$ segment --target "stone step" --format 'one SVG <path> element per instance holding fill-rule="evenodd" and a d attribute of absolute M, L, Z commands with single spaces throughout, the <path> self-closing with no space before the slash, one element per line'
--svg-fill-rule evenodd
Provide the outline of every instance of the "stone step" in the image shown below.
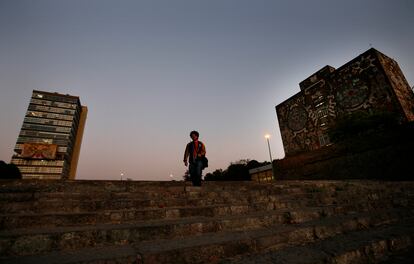
<path fill-rule="evenodd" d="M 149 221 L 144 221 L 127 224 L 99 224 L 87 226 L 83 225 L 71 227 L 38 228 L 34 229 L 28 228 L 1 231 L 0 236 L 1 246 L 0 255 L 8 255 L 21 254 L 21 252 L 25 252 L 29 254 L 39 251 L 44 252 L 55 249 L 60 250 L 75 249 L 72 247 L 81 247 L 90 246 L 97 242 L 103 245 L 107 243 L 131 243 L 154 239 L 167 239 L 179 237 L 197 235 L 210 232 L 214 232 L 234 230 L 250 230 L 270 226 L 297 223 L 323 218 L 336 215 L 338 209 L 335 207 L 319 207 L 298 210 L 287 211 L 279 210 L 272 212 L 259 212 L 242 215 L 242 217 L 238 215 L 231 216 L 211 217 L 195 217 L 182 219 Z M 23 249 L 27 243 L 34 244 L 36 248 L 41 248 L 31 252 Z M 403 214 L 400 211 L 398 215 Z"/>
<path fill-rule="evenodd" d="M 76 219 L 77 216 L 89 223 L 100 223 L 99 218 L 105 221 L 118 222 L 134 220 L 146 220 L 164 218 L 196 216 L 213 216 L 218 215 L 250 212 L 261 210 L 269 210 L 291 208 L 311 207 L 336 204 L 348 210 L 368 210 L 378 208 L 389 208 L 410 207 L 413 203 L 413 197 L 407 197 L 401 194 L 390 195 L 364 194 L 360 196 L 342 194 L 327 195 L 316 193 L 302 193 L 302 194 L 271 196 L 263 198 L 264 202 L 259 202 L 255 200 L 241 198 L 236 201 L 229 201 L 225 199 L 224 203 L 218 199 L 174 199 L 158 201 L 150 200 L 118 200 L 107 201 L 97 200 L 46 200 L 32 203 L 22 202 L 10 203 L 4 206 L 0 218 L 0 229 L 17 227 L 21 225 L 33 226 L 44 223 L 51 227 L 57 223 L 68 223 L 67 219 Z M 57 221 L 52 221 L 55 215 Z M 356 199 L 360 202 L 355 203 Z"/>
<path fill-rule="evenodd" d="M 265 253 L 244 255 L 219 262 L 222 264 L 250 264 L 257 263 L 270 264 L 274 263 L 287 264 L 293 263 L 302 264 L 330 263 L 335 264 L 339 263 L 343 264 L 366 263 L 394 263 L 413 263 L 413 251 L 409 252 L 408 249 L 413 249 L 414 243 L 414 230 L 413 219 L 407 219 L 407 220 L 395 223 L 392 225 L 338 235 L 324 240 L 320 240 L 313 243 L 291 247 L 275 251 Z"/>
<path fill-rule="evenodd" d="M 288 199 L 290 196 L 279 197 L 278 202 L 261 202 L 229 203 L 210 205 L 203 205 L 204 200 L 190 200 L 184 201 L 185 206 L 173 206 L 161 204 L 157 207 L 148 207 L 142 206 L 142 209 L 136 209 L 141 207 L 141 201 L 127 201 L 125 204 L 121 201 L 116 201 L 110 205 L 101 204 L 97 207 L 97 202 L 90 204 L 88 208 L 83 205 L 68 207 L 63 207 L 53 206 L 43 212 L 26 212 L 22 210 L 18 213 L 6 213 L 0 214 L 0 230 L 17 228 L 66 226 L 87 225 L 92 225 L 100 223 L 124 223 L 148 220 L 181 218 L 199 216 L 212 217 L 228 215 L 241 215 L 247 213 L 262 211 L 270 211 L 284 209 L 298 209 L 310 207 L 331 206 L 337 205 L 342 212 L 355 211 L 367 211 L 379 208 L 383 209 L 388 208 L 399 208 L 411 204 L 403 198 L 394 198 L 384 201 L 380 200 L 360 199 L 358 203 L 354 203 L 355 199 L 338 200 L 338 197 L 334 198 L 316 198 Z M 61 211 L 53 212 L 49 212 L 55 208 Z M 45 203 L 42 208 L 46 208 Z M 83 207 L 81 211 L 79 207 Z M 65 208 L 64 212 L 61 208 Z"/>
<path fill-rule="evenodd" d="M 382 190 L 386 191 L 393 189 L 408 189 L 413 186 L 408 182 L 406 187 L 395 186 L 388 184 L 380 185 L 377 181 L 365 186 L 360 183 L 353 185 L 341 182 L 334 182 L 321 184 L 316 181 L 307 184 L 305 183 L 296 185 L 278 184 L 263 184 L 259 185 L 251 182 L 249 184 L 239 185 L 233 182 L 216 185 L 212 183 L 207 184 L 202 187 L 183 186 L 179 187 L 170 184 L 162 187 L 155 188 L 140 187 L 142 188 L 132 188 L 136 182 L 131 182 L 133 186 L 115 190 L 104 187 L 107 185 L 101 184 L 98 189 L 94 188 L 85 190 L 80 183 L 75 182 L 68 185 L 68 189 L 53 188 L 53 181 L 50 187 L 45 189 L 39 188 L 28 190 L 26 185 L 13 186 L 9 186 L 0 182 L 0 201 L 9 197 L 13 199 L 17 199 L 22 196 L 28 199 L 38 196 L 54 196 L 60 198 L 64 195 L 70 195 L 77 197 L 91 193 L 103 195 L 126 195 L 130 194 L 137 195 L 150 195 L 159 196 L 159 194 L 178 195 L 189 193 L 197 193 L 202 194 L 214 192 L 223 193 L 229 192 L 230 193 L 235 192 L 244 193 L 248 192 L 252 193 L 257 192 L 261 193 L 266 192 L 272 192 L 276 194 L 302 192 L 348 191 L 375 190 L 375 191 Z"/>
<path fill-rule="evenodd" d="M 101 192 L 114 194 L 121 193 L 128 193 L 141 194 L 156 195 L 160 193 L 167 193 L 171 195 L 187 192 L 224 192 L 237 190 L 244 191 L 262 191 L 268 189 L 275 191 L 285 191 L 289 192 L 303 189 L 296 186 L 292 187 L 287 184 L 280 184 L 275 186 L 259 184 L 252 182 L 233 182 L 226 184 L 217 184 L 213 182 L 205 183 L 202 188 L 189 186 L 189 183 L 181 182 L 136 182 L 132 181 L 128 182 L 94 181 L 49 181 L 46 183 L 40 181 L 30 180 L 26 180 L 23 182 L 5 180 L 0 182 L 0 201 L 4 193 L 29 193 L 33 194 L 46 193 L 97 193 Z"/>
<path fill-rule="evenodd" d="M 112 264 L 116 263 L 123 264 L 135 264 L 140 263 L 141 260 L 139 255 L 133 247 L 129 245 L 116 245 L 114 246 L 108 246 L 96 248 L 88 248 L 80 249 L 68 252 L 52 252 L 48 254 L 30 256 L 6 258 L 0 257 L 0 263 L 5 264 L 73 264 L 77 263 L 90 264 Z"/>
<path fill-rule="evenodd" d="M 406 250 L 413 247 L 413 226 L 406 221 L 398 225 L 397 223 L 391 226 L 384 226 L 374 229 L 353 232 L 345 234 L 340 234 L 324 240 L 316 240 L 311 244 L 283 248 L 276 251 L 252 255 L 244 255 L 234 258 L 223 260 L 217 254 L 210 256 L 205 252 L 201 252 L 202 256 L 190 259 L 181 258 L 177 255 L 173 255 L 163 263 L 219 263 L 223 264 L 278 263 L 282 264 L 341 263 L 362 263 L 403 264 L 412 263 L 413 251 Z M 162 262 L 154 262 L 137 249 L 130 245 L 118 245 L 93 248 L 87 248 L 69 252 L 54 252 L 43 255 L 14 257 L 8 258 L 0 258 L 1 263 L 8 264 L 60 264 L 83 263 L 87 264 L 120 263 L 130 264 L 143 263 L 147 264 Z"/>
<path fill-rule="evenodd" d="M 11 199 L 22 199 L 16 195 L 20 193 L 28 199 L 33 195 L 56 192 L 85 194 L 94 193 L 118 194 L 119 193 L 133 193 L 137 195 L 148 195 L 153 198 L 168 196 L 172 197 L 175 195 L 181 196 L 183 193 L 195 195 L 203 195 L 210 192 L 232 192 L 236 190 L 240 193 L 253 192 L 267 192 L 282 193 L 335 191 L 345 191 L 349 192 L 365 190 L 366 191 L 384 191 L 405 192 L 409 191 L 413 192 L 414 182 L 390 182 L 368 181 L 355 180 L 345 181 L 285 181 L 270 183 L 242 182 L 205 182 L 201 190 L 190 186 L 190 183 L 180 182 L 160 182 L 110 181 L 50 181 L 44 182 L 37 180 L 26 180 L 21 182 L 14 180 L 2 180 L 0 183 L 0 201 L 9 198 L 12 193 L 16 196 Z"/>
<path fill-rule="evenodd" d="M 184 193 L 194 193 L 203 194 L 211 192 L 234 192 L 236 189 L 239 193 L 252 192 L 263 192 L 286 193 L 305 192 L 338 191 L 371 190 L 399 190 L 404 191 L 413 189 L 413 183 L 409 182 L 405 183 L 400 183 L 368 181 L 315 181 L 301 182 L 289 181 L 277 182 L 269 184 L 263 184 L 252 182 L 207 182 L 200 188 L 189 187 L 189 183 L 179 182 L 146 182 L 92 181 L 49 181 L 45 182 L 33 180 L 25 180 L 24 182 L 4 180 L 0 182 L 0 201 L 9 198 L 14 200 L 19 199 L 30 199 L 37 195 L 47 195 L 47 193 L 61 193 L 79 195 L 90 193 L 108 195 L 131 193 L 135 195 L 154 195 L 154 197 L 161 197 L 168 193 L 168 196 L 180 195 Z"/>
<path fill-rule="evenodd" d="M 48 210 L 55 211 L 59 208 L 62 208 L 58 211 L 79 211 L 84 210 L 88 211 L 93 210 L 98 210 L 103 208 L 108 209 L 135 208 L 151 208 L 158 207 L 181 206 L 200 206 L 218 203 L 241 202 L 257 202 L 276 201 L 288 197 L 287 195 L 271 196 L 264 195 L 255 197 L 246 196 L 242 197 L 229 197 L 216 195 L 215 197 L 204 198 L 194 197 L 185 197 L 181 198 L 167 197 L 163 197 L 159 199 L 144 199 L 135 197 L 123 198 L 116 197 L 106 198 L 102 198 L 96 197 L 92 194 L 91 196 L 80 199 L 60 198 L 62 199 L 38 199 L 30 201 L 22 201 L 6 202 L 0 203 L 0 208 L 2 212 L 36 212 Z"/>
<path fill-rule="evenodd" d="M 203 206 L 220 203 L 261 202 L 268 202 L 272 201 L 278 204 L 283 204 L 286 200 L 295 201 L 299 201 L 306 200 L 308 204 L 314 206 L 320 203 L 346 203 L 355 200 L 384 200 L 393 201 L 400 204 L 408 199 L 414 201 L 414 196 L 405 193 L 383 192 L 379 194 L 374 192 L 370 193 L 365 192 L 349 194 L 346 192 L 337 191 L 335 192 L 317 192 L 285 194 L 263 194 L 252 196 L 249 193 L 241 195 L 237 192 L 237 196 L 218 193 L 208 193 L 206 197 L 171 197 L 165 196 L 158 199 L 138 198 L 129 193 L 127 197 L 123 193 L 116 195 L 109 195 L 104 193 L 98 194 L 80 194 L 48 193 L 46 197 L 31 198 L 27 200 L 10 201 L 6 200 L 0 203 L 0 211 L 7 213 L 17 213 L 15 212 L 32 213 L 63 212 L 86 212 L 105 209 L 111 210 L 124 209 L 159 208 L 174 206 Z"/>
<path fill-rule="evenodd" d="M 139 221 L 144 221 L 160 219 L 173 219 L 198 216 L 211 217 L 229 215 L 239 215 L 253 212 L 274 210 L 274 203 L 246 203 L 244 204 L 220 204 L 204 206 L 173 207 L 159 208 L 129 209 L 82 212 L 67 212 L 45 213 L 35 213 L 3 214 L 0 215 L 0 230 L 8 229 L 12 229 L 24 227 L 42 227 L 63 226 L 92 224 L 103 223 L 119 223 Z"/>
<path fill-rule="evenodd" d="M 222 190 L 223 189 L 213 190 L 209 188 L 199 187 L 187 187 L 189 188 L 179 190 L 172 192 L 167 189 L 161 190 L 143 190 L 139 192 L 112 192 L 103 190 L 91 192 L 79 192 L 79 189 L 75 192 L 9 192 L 0 192 L 0 202 L 20 201 L 24 202 L 31 201 L 35 201 L 47 199 L 51 200 L 56 199 L 64 199 L 79 200 L 95 198 L 96 199 L 126 199 L 130 198 L 151 199 L 180 198 L 215 198 L 224 196 L 225 197 L 236 197 L 242 194 L 250 197 L 299 193 L 305 192 L 306 191 L 298 188 L 292 189 L 281 189 L 277 188 L 265 189 L 267 188 L 246 190 L 244 188 L 240 189 L 235 188 Z"/>
<path fill-rule="evenodd" d="M 379 216 L 369 215 L 364 216 L 349 216 L 323 219 L 295 225 L 236 232 L 224 232 L 213 234 L 208 234 L 182 239 L 175 239 L 143 242 L 136 245 L 138 251 L 142 257 L 144 263 L 148 264 L 155 263 L 215 263 L 224 258 L 245 254 L 249 252 L 263 252 L 269 250 L 278 250 L 289 247 L 293 245 L 300 245 L 306 243 L 312 243 L 321 239 L 326 239 L 337 235 L 355 231 L 360 231 L 380 225 L 389 224 L 393 222 L 389 219 L 383 219 Z M 412 217 L 406 223 L 413 222 Z M 394 222 L 401 220 L 394 219 Z M 412 224 L 410 230 L 412 233 Z"/>
<path fill-rule="evenodd" d="M 294 225 L 285 225 L 287 220 L 283 212 L 272 214 L 263 214 L 249 215 L 245 217 L 229 216 L 214 219 L 208 218 L 199 218 L 162 221 L 156 221 L 141 223 L 117 225 L 103 225 L 41 229 L 25 229 L 0 232 L 0 255 L 5 256 L 39 254 L 54 251 L 67 251 L 90 247 L 124 244 L 138 243 L 146 249 L 161 243 L 180 243 L 184 241 L 204 237 L 203 243 L 210 244 L 209 240 L 216 236 L 221 237 L 225 233 L 229 243 L 240 243 L 232 240 L 247 232 L 253 236 L 259 235 L 264 237 L 259 240 L 262 244 L 268 241 L 270 247 L 276 241 L 272 238 L 288 232 L 288 237 L 298 237 L 299 240 L 304 239 L 310 235 L 318 234 L 319 237 L 331 235 L 332 229 L 339 233 L 358 228 L 366 228 L 370 226 L 396 221 L 401 218 L 411 216 L 406 211 L 380 212 L 327 217 L 326 215 L 335 214 L 333 208 L 331 214 L 325 207 L 318 210 L 301 211 L 291 214 L 295 216 Z M 146 245 L 143 241 L 149 241 Z"/>
<path fill-rule="evenodd" d="M 400 246 L 401 250 L 393 251 L 392 250 L 390 255 L 383 258 L 379 260 L 379 264 L 412 264 L 414 259 L 414 238 L 411 237 L 411 246 L 410 246 L 406 248 L 404 246 Z M 388 244 L 397 244 L 392 242 Z"/>
<path fill-rule="evenodd" d="M 210 193 L 205 193 L 204 197 L 197 194 L 187 193 L 181 197 L 175 197 L 164 194 L 163 196 L 156 198 L 141 197 L 133 194 L 123 195 L 110 195 L 106 194 L 102 195 L 93 193 L 88 195 L 83 194 L 79 195 L 60 193 L 51 193 L 46 196 L 44 195 L 35 197 L 22 197 L 18 199 L 11 197 L 0 202 L 0 209 L 4 212 L 14 212 L 44 210 L 52 208 L 52 211 L 56 211 L 56 207 L 71 211 L 77 211 L 82 209 L 91 210 L 102 208 L 117 209 L 111 206 L 144 207 L 159 207 L 193 205 L 203 205 L 217 203 L 238 202 L 242 201 L 247 202 L 253 201 L 258 202 L 275 201 L 287 196 L 287 194 L 282 194 L 274 195 L 266 193 L 251 193 L 249 192 L 241 194 L 237 192 L 231 193 Z"/>
<path fill-rule="evenodd" d="M 248 253 L 274 252 L 305 243 L 319 243 L 321 239 L 327 239 L 354 231 L 371 229 L 375 227 L 413 220 L 414 183 L 410 182 L 340 181 L 290 181 L 267 184 L 247 182 L 225 182 L 205 183 L 200 189 L 183 182 L 39 181 L 0 181 L 0 223 L 4 230 L 0 230 L 0 262 L 9 261 L 20 263 L 29 259 L 31 263 L 49 263 L 60 257 L 74 257 L 82 260 L 69 262 L 100 263 L 194 263 L 217 262 L 225 258 Z M 247 260 L 246 256 L 238 260 Z"/>

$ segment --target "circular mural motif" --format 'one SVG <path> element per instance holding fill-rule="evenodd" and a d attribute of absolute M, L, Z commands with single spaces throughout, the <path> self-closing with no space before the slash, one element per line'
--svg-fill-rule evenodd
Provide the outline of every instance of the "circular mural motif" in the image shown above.
<path fill-rule="evenodd" d="M 300 106 L 296 106 L 292 108 L 288 114 L 288 127 L 294 131 L 298 131 L 303 129 L 305 127 L 308 117 L 306 110 L 302 107 Z"/>
<path fill-rule="evenodd" d="M 343 84 L 338 90 L 336 94 L 337 100 L 339 105 L 343 108 L 350 109 L 350 108 L 354 108 L 360 105 L 366 101 L 369 95 L 369 88 L 365 85 L 359 86 L 355 86 L 351 84 Z"/>
<path fill-rule="evenodd" d="M 366 56 L 368 57 L 362 57 L 360 61 L 357 62 L 352 66 L 354 70 L 355 70 L 359 73 L 360 73 L 372 67 L 375 68 L 375 63 L 374 65 L 375 59 L 370 57 L 371 56 Z"/>

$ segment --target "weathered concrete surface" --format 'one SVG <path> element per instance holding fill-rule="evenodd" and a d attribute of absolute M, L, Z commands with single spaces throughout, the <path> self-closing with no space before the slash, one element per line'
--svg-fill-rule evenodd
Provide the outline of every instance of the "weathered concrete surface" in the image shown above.
<path fill-rule="evenodd" d="M 272 263 L 276 259 L 282 263 L 343 263 L 379 263 L 398 256 L 400 251 L 413 247 L 414 182 L 356 181 L 287 181 L 264 184 L 252 182 L 209 182 L 200 188 L 191 187 L 182 182 L 130 182 L 108 181 L 0 181 L 0 263 L 221 263 Z"/>

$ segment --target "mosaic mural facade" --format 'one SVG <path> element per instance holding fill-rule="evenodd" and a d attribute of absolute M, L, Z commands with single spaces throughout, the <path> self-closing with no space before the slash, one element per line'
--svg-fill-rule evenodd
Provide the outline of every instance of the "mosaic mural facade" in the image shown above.
<path fill-rule="evenodd" d="M 385 55 L 374 49 L 370 49 L 344 65 L 337 69 L 330 66 L 326 66 L 299 84 L 301 91 L 275 107 L 277 114 L 285 152 L 287 156 L 302 152 L 314 150 L 330 144 L 328 132 L 338 117 L 357 111 L 389 111 L 397 114 L 403 122 L 414 121 L 414 94 L 396 62 Z"/>

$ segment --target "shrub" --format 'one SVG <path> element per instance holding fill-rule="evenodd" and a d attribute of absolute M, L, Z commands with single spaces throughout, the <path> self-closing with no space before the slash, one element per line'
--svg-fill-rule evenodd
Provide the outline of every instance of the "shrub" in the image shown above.
<path fill-rule="evenodd" d="M 19 169 L 18 168 L 15 164 L 8 164 L 3 161 L 0 161 L 0 179 L 21 179 L 22 177 L 22 176 Z"/>

